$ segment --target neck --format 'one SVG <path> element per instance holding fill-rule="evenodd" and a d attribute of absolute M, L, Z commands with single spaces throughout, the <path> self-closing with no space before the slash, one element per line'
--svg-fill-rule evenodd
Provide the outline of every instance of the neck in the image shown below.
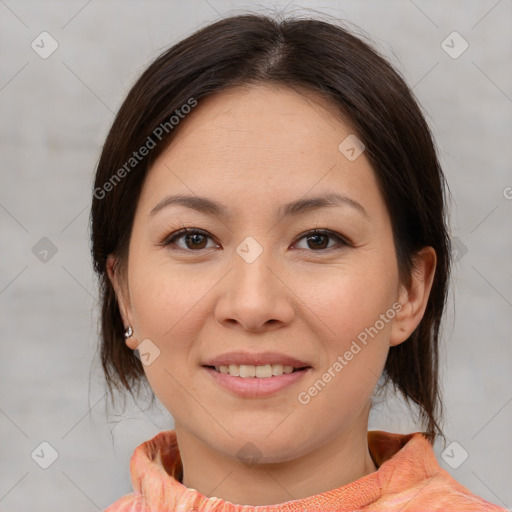
<path fill-rule="evenodd" d="M 183 485 L 195 489 L 205 496 L 216 497 L 236 504 L 254 506 L 279 504 L 287 501 L 301 499 L 318 494 L 349 484 L 377 470 L 370 455 L 367 440 L 367 429 L 347 430 L 334 437 L 326 443 L 297 458 L 283 462 L 246 464 L 235 457 L 231 457 L 206 444 L 180 425 L 175 426 L 183 468 Z"/>

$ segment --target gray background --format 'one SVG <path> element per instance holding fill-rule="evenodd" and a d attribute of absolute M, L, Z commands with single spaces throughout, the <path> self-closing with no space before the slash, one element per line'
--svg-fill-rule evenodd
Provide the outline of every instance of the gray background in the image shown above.
<path fill-rule="evenodd" d="M 442 376 L 446 408 L 445 434 L 453 444 L 448 455 L 459 462 L 465 449 L 470 457 L 456 469 L 442 459 L 443 446 L 435 446 L 440 464 L 472 492 L 503 506 L 512 507 L 511 471 L 512 381 L 512 270 L 511 266 L 512 160 L 512 2 L 508 1 L 369 1 L 240 3 L 217 0 L 169 1 L 52 1 L 0 0 L 0 137 L 1 159 L 0 220 L 2 238 L 0 292 L 2 357 L 0 361 L 0 511 L 42 511 L 99 511 L 130 491 L 129 460 L 136 445 L 173 426 L 172 419 L 159 403 L 153 411 L 144 411 L 144 401 L 105 416 L 105 390 L 96 352 L 98 306 L 89 250 L 88 218 L 94 168 L 112 118 L 137 76 L 159 52 L 201 27 L 228 14 L 284 7 L 289 15 L 312 9 L 353 22 L 365 31 L 403 74 L 421 102 L 438 143 L 441 160 L 452 191 L 451 222 L 458 255 L 443 332 Z M 419 428 L 398 399 L 373 410 L 369 428 L 408 433 Z M 45 60 L 30 47 L 42 31 L 48 31 L 60 46 Z M 455 30 L 470 44 L 457 59 L 447 54 L 441 42 Z M 58 452 L 58 459 L 45 471 L 31 458 L 34 449 L 47 462 L 51 449 L 38 447 L 45 440 Z M 458 51 L 462 42 L 447 40 Z"/>

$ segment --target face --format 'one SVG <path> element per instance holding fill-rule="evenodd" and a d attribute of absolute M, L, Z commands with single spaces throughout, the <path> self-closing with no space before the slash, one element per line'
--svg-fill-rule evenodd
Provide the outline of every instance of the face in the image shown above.
<path fill-rule="evenodd" d="M 425 300 L 412 307 L 399 279 L 391 222 L 373 170 L 363 152 L 358 158 L 338 147 L 353 131 L 332 114 L 333 107 L 311 94 L 300 95 L 290 89 L 263 86 L 225 91 L 202 101 L 184 121 L 176 138 L 149 170 L 137 207 L 129 249 L 126 293 L 110 268 L 125 325 L 131 325 L 135 335 L 126 342 L 132 350 L 145 340 L 147 352 L 144 370 L 154 393 L 174 418 L 176 430 L 189 433 L 214 450 L 233 457 L 249 440 L 257 446 L 263 461 L 288 461 L 314 450 L 349 429 L 366 429 L 371 397 L 391 346 L 406 340 L 423 315 Z M 267 395 L 245 394 L 225 388 L 205 365 L 210 359 L 234 351 L 256 353 L 271 351 L 299 359 L 311 367 L 282 388 Z M 200 196 L 221 205 L 223 211 L 198 210 L 184 204 L 170 203 L 158 209 L 166 197 L 177 194 Z M 338 194 L 346 199 L 328 205 L 286 209 L 286 204 L 329 195 Z M 183 226 L 191 231 L 172 238 Z"/>

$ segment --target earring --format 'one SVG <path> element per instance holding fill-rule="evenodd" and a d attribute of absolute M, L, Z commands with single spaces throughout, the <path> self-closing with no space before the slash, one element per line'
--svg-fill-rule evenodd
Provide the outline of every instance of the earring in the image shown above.
<path fill-rule="evenodd" d="M 132 330 L 131 326 L 128 326 L 128 328 L 126 328 L 124 335 L 126 339 L 130 338 L 133 334 L 133 330 Z"/>

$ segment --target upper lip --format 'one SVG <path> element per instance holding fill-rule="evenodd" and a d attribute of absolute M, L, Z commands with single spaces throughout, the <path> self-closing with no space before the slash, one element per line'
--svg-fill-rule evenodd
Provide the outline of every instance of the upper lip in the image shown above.
<path fill-rule="evenodd" d="M 288 355 L 269 351 L 265 352 L 253 353 L 242 351 L 236 351 L 222 354 L 210 359 L 203 363 L 203 366 L 226 366 L 232 364 L 247 365 L 281 364 L 284 366 L 293 366 L 294 368 L 311 367 L 309 363 Z"/>

